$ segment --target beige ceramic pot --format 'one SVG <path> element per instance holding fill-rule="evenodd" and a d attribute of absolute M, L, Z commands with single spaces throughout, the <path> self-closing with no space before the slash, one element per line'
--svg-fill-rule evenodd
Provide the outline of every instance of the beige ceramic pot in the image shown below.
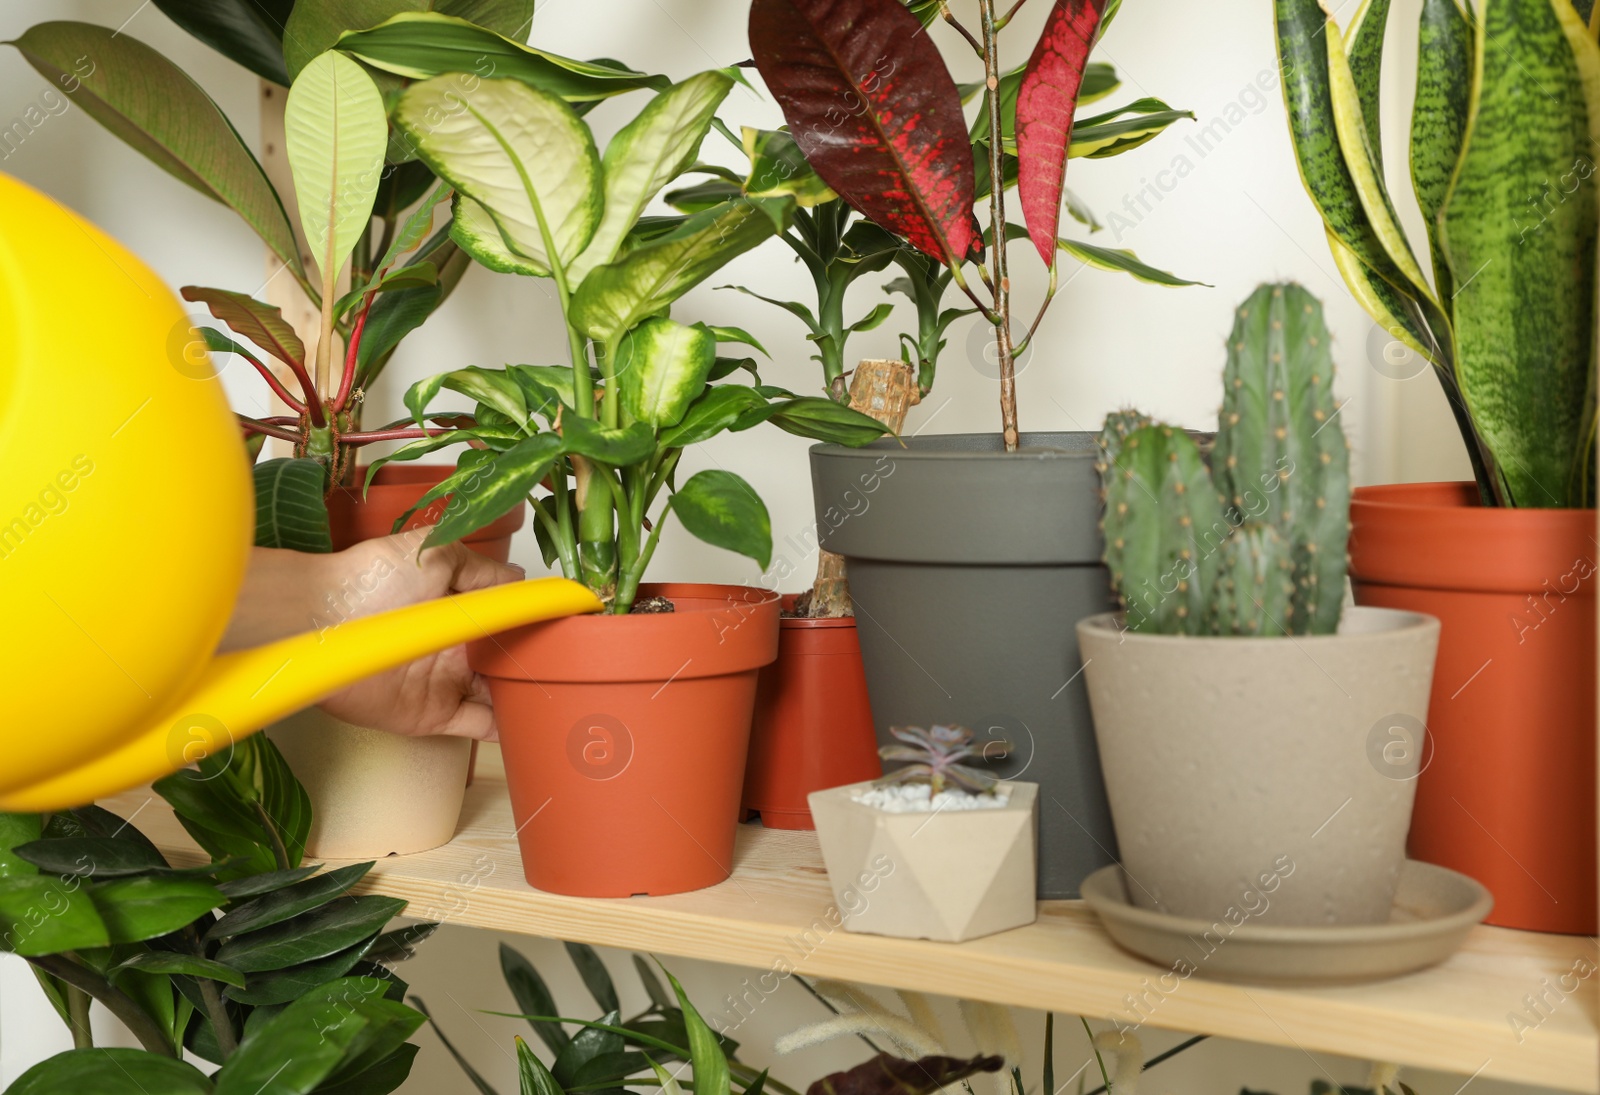
<path fill-rule="evenodd" d="M 1226 917 L 1277 925 L 1380 923 L 1389 919 L 1404 857 L 1440 625 L 1434 617 L 1386 609 L 1349 608 L 1337 635 L 1257 638 L 1164 636 L 1123 632 L 1118 614 L 1093 616 L 1077 625 L 1100 756 L 1129 895 L 1136 906 L 1186 917 Z"/>

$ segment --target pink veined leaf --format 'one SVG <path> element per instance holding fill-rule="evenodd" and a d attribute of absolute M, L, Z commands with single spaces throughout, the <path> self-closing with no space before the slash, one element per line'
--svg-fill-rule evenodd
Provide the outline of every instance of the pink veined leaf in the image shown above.
<path fill-rule="evenodd" d="M 752 0 L 749 33 L 754 62 L 782 108 L 794 138 L 818 175 L 854 209 L 939 262 L 964 259 L 981 247 L 981 236 L 973 210 L 975 188 L 972 154 L 958 90 L 937 49 L 917 19 L 897 0 Z"/>
<path fill-rule="evenodd" d="M 1046 265 L 1053 266 L 1069 147 L 1078 92 L 1103 13 L 1106 0 L 1055 0 L 1044 30 L 1029 61 L 1018 91 L 1016 125 L 1018 168 L 1018 192 L 1028 232 Z"/>

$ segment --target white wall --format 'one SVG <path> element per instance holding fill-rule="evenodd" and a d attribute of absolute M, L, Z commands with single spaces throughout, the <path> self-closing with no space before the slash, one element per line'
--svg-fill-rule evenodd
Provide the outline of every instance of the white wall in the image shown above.
<path fill-rule="evenodd" d="M 1062 291 L 1019 381 L 1024 430 L 1089 429 L 1110 409 L 1130 403 L 1193 427 L 1209 423 L 1218 399 L 1222 346 L 1234 306 L 1261 279 L 1297 278 L 1324 298 L 1334 331 L 1344 425 L 1354 442 L 1358 482 L 1463 476 L 1465 463 L 1433 379 L 1388 380 L 1370 362 L 1383 343 L 1339 283 L 1291 158 L 1276 87 L 1268 4 L 1130 0 L 1101 51 L 1125 76 L 1119 101 L 1152 94 L 1193 110 L 1201 119 L 1122 159 L 1074 162 L 1069 183 L 1108 226 L 1096 242 L 1135 249 L 1147 261 L 1216 286 L 1169 291 L 1103 272 L 1064 269 Z M 245 290 L 260 285 L 263 267 L 260 244 L 230 213 L 176 183 L 71 107 L 46 122 L 0 165 L 108 228 L 176 286 L 195 283 Z M 677 77 L 747 57 L 742 0 L 547 0 L 535 21 L 535 43 L 577 57 L 608 55 Z M 473 270 L 450 304 L 399 353 L 371 420 L 401 416 L 399 394 L 410 381 L 448 366 L 562 362 L 565 350 L 553 301 L 542 283 Z M 447 928 L 425 947 L 406 973 L 464 1050 L 503 1091 L 515 1090 L 510 1035 L 526 1029 L 476 1009 L 510 1010 L 491 933 Z M 0 39 L 45 19 L 78 18 L 118 27 L 169 55 L 204 86 L 253 143 L 257 135 L 255 78 L 191 40 L 141 0 L 8 0 L 0 9 Z M 721 465 L 747 476 L 772 511 L 778 585 L 801 589 L 815 560 L 802 550 L 811 521 L 804 441 L 773 430 L 723 437 L 687 457 L 691 469 Z M 748 327 L 775 352 L 769 379 L 800 391 L 818 387 L 818 372 L 791 317 L 712 286 L 735 281 L 774 296 L 804 297 L 807 284 L 781 248 L 772 245 L 742 259 L 682 302 L 681 314 Z M 1154 1072 L 1146 1090 L 1230 1093 L 1241 1086 L 1299 1094 L 1313 1077 L 1361 1082 L 1365 1065 L 1297 1051 L 1211 1042 Z M 997 384 L 983 373 L 981 343 L 958 325 L 933 398 L 912 413 L 909 428 L 948 433 L 997 427 Z M 70 1043 L 17 959 L 0 960 L 0 1084 Z M 659 579 L 753 581 L 754 565 L 697 543 L 671 526 L 652 570 Z M 817 1005 L 791 985 L 742 1029 L 746 1060 L 769 1063 L 773 1037 L 819 1014 Z M 41 102 L 47 85 L 11 51 L 0 52 L 0 127 L 33 105 L 59 110 L 59 100 Z M 841 1043 L 778 1062 L 778 1073 L 797 1086 L 864 1057 L 865 1046 Z M 471 1090 L 430 1035 L 423 1034 L 424 1052 L 407 1091 L 437 1093 Z M 712 1003 L 737 990 L 746 972 L 709 963 L 675 962 L 693 996 Z M 557 943 L 513 938 L 551 977 L 559 999 L 579 1008 L 584 996 Z M 736 90 L 725 114 L 735 124 L 776 125 L 777 109 L 753 93 Z M 1065 1080 L 1087 1060 L 1086 1042 L 1069 1021 L 1060 1024 L 1057 1075 Z M 855 356 L 893 355 L 900 317 L 851 344 Z M 1023 1074 L 1037 1078 L 1041 1018 L 1019 1013 L 1029 1055 Z M 259 392 L 247 372 L 226 377 L 241 410 L 260 412 Z M 635 109 L 626 99 L 594 113 L 603 138 Z M 1422 1095 L 1454 1093 L 1464 1078 L 1411 1076 Z M 1011 34 L 1029 44 L 1045 9 L 1037 0 Z M 1036 271 L 1017 277 L 1019 309 L 1036 300 L 1042 282 Z M 1182 1038 L 1152 1030 L 1146 1049 L 1155 1053 Z M 622 956 L 610 955 L 619 981 L 639 1000 Z M 531 537 L 523 537 L 518 561 L 538 565 Z M 1390 163 L 1404 164 L 1403 142 L 1391 131 Z M 1411 20 L 1418 0 L 1400 0 L 1397 20 Z M 1511 1089 L 1479 1079 L 1471 1088 L 1480 1095 Z M 969 79 L 975 63 L 951 50 L 953 61 Z M 859 311 L 870 308 L 872 289 L 864 287 Z"/>

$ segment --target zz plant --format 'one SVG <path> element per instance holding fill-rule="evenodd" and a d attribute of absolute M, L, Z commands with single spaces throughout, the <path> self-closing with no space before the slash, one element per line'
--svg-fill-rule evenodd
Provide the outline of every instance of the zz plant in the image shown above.
<path fill-rule="evenodd" d="M 674 477 L 686 446 L 767 421 L 804 436 L 859 445 L 882 435 L 880 424 L 822 397 L 800 397 L 776 387 L 729 382 L 743 361 L 717 357 L 719 343 L 758 344 L 739 328 L 683 323 L 669 316 L 674 301 L 733 259 L 788 227 L 795 197 L 733 195 L 687 215 L 646 218 L 645 206 L 663 187 L 695 167 L 698 150 L 735 78 L 726 71 L 708 71 L 663 89 L 599 152 L 588 125 L 561 97 L 514 80 L 445 75 L 408 87 L 395 109 L 398 126 L 426 164 L 455 189 L 451 237 L 490 269 L 551 280 L 562 316 L 570 364 L 458 369 L 416 384 L 405 398 L 420 427 L 435 396 L 447 388 L 477 401 L 472 425 L 415 441 L 389 458 L 411 460 L 450 443 L 472 442 L 455 473 L 418 504 L 451 494 L 453 503 L 424 546 L 452 541 L 494 520 L 531 495 L 537 533 L 546 562 L 593 589 L 615 614 L 629 612 L 670 511 L 698 538 L 768 565 L 772 545 L 767 509 L 744 479 L 723 469 L 701 471 L 679 485 Z"/>
<path fill-rule="evenodd" d="M 1290 130 L 1305 187 L 1323 218 L 1334 259 L 1354 297 L 1382 328 L 1430 362 L 1447 395 L 1471 459 L 1484 505 L 1529 507 L 1586 507 L 1595 505 L 1597 183 L 1594 177 L 1594 136 L 1600 133 L 1600 47 L 1591 3 L 1557 0 L 1424 0 L 1421 9 L 1416 104 L 1409 136 L 1410 180 L 1428 230 L 1424 263 L 1400 226 L 1384 171 L 1379 88 L 1389 0 L 1364 0 L 1344 33 L 1315 0 L 1275 0 L 1276 30 Z"/>
<path fill-rule="evenodd" d="M 383 1094 L 403 1084 L 418 1047 L 407 1041 L 425 1017 L 401 1002 L 407 986 L 384 965 L 405 958 L 434 925 L 385 930 L 406 903 L 399 898 L 348 893 L 373 865 L 365 862 L 328 871 L 301 862 L 312 810 L 305 792 L 270 741 L 258 734 L 153 785 L 211 861 L 197 867 L 175 868 L 130 820 L 94 805 L 53 814 L 0 814 L 0 948 L 23 957 L 73 1036 L 75 1048 L 28 1069 L 8 1090 L 8 1095 L 53 1095 L 62 1091 L 251 1094 L 267 1090 Z M 89 1026 L 89 1002 L 98 1002 L 130 1030 L 142 1048 L 94 1047 Z M 185 1060 L 185 1055 L 216 1067 L 211 1073 Z"/>
<path fill-rule="evenodd" d="M 1101 436 L 1105 558 L 1131 630 L 1168 634 L 1225 635 L 1329 634 L 1336 630 L 1342 609 L 1349 528 L 1348 444 L 1336 418 L 1329 336 L 1320 303 L 1299 285 L 1263 285 L 1240 307 L 1229 339 L 1223 401 L 1209 467 L 1196 441 L 1185 432 L 1126 411 L 1109 417 Z"/>

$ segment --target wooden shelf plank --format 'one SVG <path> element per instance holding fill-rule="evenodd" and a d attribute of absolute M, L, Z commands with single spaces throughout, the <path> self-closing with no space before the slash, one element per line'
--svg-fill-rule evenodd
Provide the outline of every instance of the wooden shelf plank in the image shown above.
<path fill-rule="evenodd" d="M 1463 950 L 1439 968 L 1385 982 L 1333 988 L 1281 989 L 1177 978 L 1116 948 L 1081 901 L 1043 902 L 1036 924 L 958 945 L 853 934 L 842 928 L 814 834 L 741 827 L 733 878 L 717 887 L 682 895 L 605 900 L 571 898 L 535 891 L 523 880 L 509 803 L 493 750 L 486 751 L 453 843 L 428 853 L 380 860 L 360 887 L 410 899 L 409 917 L 752 967 L 744 1000 L 698 1001 L 710 1021 L 732 1024 L 790 971 L 1137 1024 L 1272 1044 L 1592 1093 L 1600 1092 L 1600 1017 L 1593 976 L 1519 1036 L 1510 1015 L 1538 1018 L 1523 999 L 1556 985 L 1578 960 L 1596 961 L 1596 940 L 1478 927 Z M 138 824 L 177 863 L 204 861 L 163 801 L 140 789 L 105 804 Z"/>

